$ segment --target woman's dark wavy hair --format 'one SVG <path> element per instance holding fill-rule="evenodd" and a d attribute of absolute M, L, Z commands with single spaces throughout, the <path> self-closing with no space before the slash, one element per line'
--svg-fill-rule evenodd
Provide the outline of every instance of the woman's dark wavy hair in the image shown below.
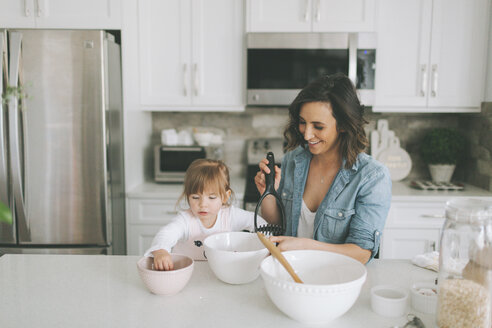
<path fill-rule="evenodd" d="M 363 117 L 364 111 L 364 106 L 360 104 L 354 85 L 346 75 L 341 73 L 337 73 L 332 75 L 323 76 L 312 82 L 302 89 L 289 107 L 289 121 L 284 131 L 284 136 L 287 140 L 287 144 L 284 150 L 291 150 L 300 145 L 306 148 L 307 144 L 299 130 L 299 116 L 302 106 L 307 103 L 314 102 L 321 102 L 331 104 L 332 110 L 332 114 L 337 123 L 337 131 L 339 132 L 340 150 L 342 158 L 346 159 L 345 168 L 351 168 L 356 161 L 358 154 L 364 151 L 368 145 L 368 141 L 363 126 L 369 122 Z"/>

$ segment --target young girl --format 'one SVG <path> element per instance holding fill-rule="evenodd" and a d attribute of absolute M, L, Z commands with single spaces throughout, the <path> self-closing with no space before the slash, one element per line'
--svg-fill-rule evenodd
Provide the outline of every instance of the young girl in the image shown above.
<path fill-rule="evenodd" d="M 145 256 L 154 258 L 154 269 L 159 270 L 173 270 L 173 264 L 170 252 L 188 255 L 196 260 L 205 260 L 203 249 L 203 240 L 209 235 L 220 232 L 231 231 L 254 230 L 254 213 L 236 207 L 231 205 L 231 198 L 232 192 L 230 185 L 228 168 L 222 161 L 205 159 L 199 159 L 192 162 L 186 172 L 184 186 L 184 190 L 178 200 L 178 204 L 184 198 L 189 206 L 188 210 L 182 211 L 168 224 L 161 228 L 155 237 L 150 248 L 145 252 Z M 258 225 L 267 224 L 262 218 L 258 217 Z"/>

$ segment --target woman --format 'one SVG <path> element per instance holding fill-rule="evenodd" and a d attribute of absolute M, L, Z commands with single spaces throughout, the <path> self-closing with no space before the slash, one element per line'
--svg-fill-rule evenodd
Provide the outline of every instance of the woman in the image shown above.
<path fill-rule="evenodd" d="M 353 83 L 342 73 L 320 78 L 306 86 L 298 95 L 289 107 L 289 122 L 284 132 L 287 142 L 286 153 L 282 161 L 282 170 L 275 166 L 275 187 L 282 199 L 286 212 L 286 236 L 270 237 L 282 251 L 297 249 L 314 249 L 331 251 L 350 256 L 365 264 L 377 253 L 381 235 L 390 206 L 391 196 L 391 182 L 388 169 L 363 151 L 368 144 L 363 127 L 367 122 L 363 117 L 364 107 L 360 104 Z M 271 223 L 279 223 L 280 213 L 273 197 L 267 197 L 262 204 L 262 217 Z M 265 189 L 265 174 L 270 172 L 267 166 L 268 161 L 264 158 L 259 164 L 260 170 L 254 178 L 258 191 L 262 194 Z"/>

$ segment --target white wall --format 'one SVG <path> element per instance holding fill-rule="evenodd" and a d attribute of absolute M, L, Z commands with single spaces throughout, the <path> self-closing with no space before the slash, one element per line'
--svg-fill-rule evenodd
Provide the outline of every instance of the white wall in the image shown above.
<path fill-rule="evenodd" d="M 145 180 L 145 165 L 146 151 L 149 146 L 151 140 L 152 126 L 151 113 L 141 111 L 138 105 L 139 90 L 138 76 L 138 38 L 137 15 L 135 14 L 137 10 L 137 4 L 136 0 L 123 0 L 123 23 L 121 36 L 122 40 L 123 94 L 124 113 L 125 175 L 126 192 L 132 189 Z"/>

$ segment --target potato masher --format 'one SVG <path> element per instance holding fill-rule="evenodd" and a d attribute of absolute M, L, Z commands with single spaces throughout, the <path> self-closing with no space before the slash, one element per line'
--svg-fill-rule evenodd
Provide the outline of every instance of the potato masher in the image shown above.
<path fill-rule="evenodd" d="M 265 174 L 265 179 L 266 187 L 264 192 L 261 196 L 257 204 L 254 215 L 254 220 L 255 232 L 261 232 L 267 235 L 271 235 L 276 236 L 285 234 L 285 210 L 281 199 L 278 195 L 275 189 L 275 163 L 274 156 L 273 152 L 267 152 L 268 167 L 271 173 Z M 271 195 L 275 197 L 278 207 L 280 207 L 281 217 L 281 225 L 273 224 L 268 224 L 260 226 L 257 225 L 257 217 L 261 207 L 262 202 L 267 195 Z"/>

